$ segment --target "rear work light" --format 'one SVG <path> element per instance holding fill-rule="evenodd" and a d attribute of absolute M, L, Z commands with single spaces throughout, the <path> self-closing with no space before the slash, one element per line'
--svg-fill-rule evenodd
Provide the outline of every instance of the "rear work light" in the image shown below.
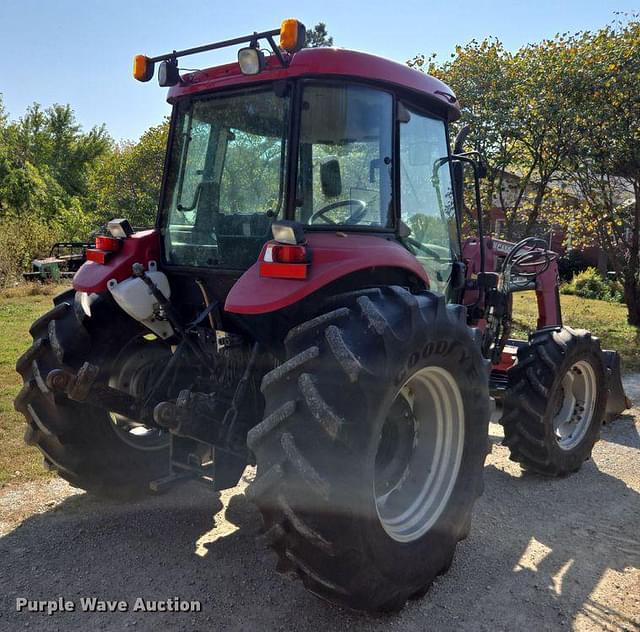
<path fill-rule="evenodd" d="M 241 72 L 246 75 L 255 75 L 260 73 L 264 69 L 265 63 L 264 53 L 259 49 L 255 47 L 247 47 L 239 50 L 238 53 L 238 61 Z"/>
<path fill-rule="evenodd" d="M 134 231 L 127 219 L 117 218 L 119 219 L 113 219 L 108 222 L 107 227 L 110 234 L 114 237 L 123 239 L 128 237 L 132 235 Z"/>
<path fill-rule="evenodd" d="M 275 241 L 286 244 L 304 244 L 306 240 L 303 227 L 299 222 L 288 220 L 277 220 L 272 223 L 271 227 L 273 236 Z"/>
<path fill-rule="evenodd" d="M 266 245 L 263 258 L 260 264 L 260 276 L 270 278 L 295 279 L 306 279 L 311 258 L 310 251 L 307 246 L 298 244 L 296 245 L 275 243 L 271 242 Z"/>

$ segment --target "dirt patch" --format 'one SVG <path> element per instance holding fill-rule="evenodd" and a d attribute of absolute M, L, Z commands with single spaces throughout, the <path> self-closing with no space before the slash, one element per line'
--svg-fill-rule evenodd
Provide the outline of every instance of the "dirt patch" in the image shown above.
<path fill-rule="evenodd" d="M 439 579 L 423 599 L 410 603 L 400 615 L 384 617 L 363 616 L 323 603 L 273 571 L 273 561 L 253 540 L 260 527 L 260 517 L 243 495 L 246 479 L 238 487 L 218 495 L 193 482 L 166 494 L 134 504 L 98 501 L 58 480 L 41 481 L 8 488 L 0 491 L 0 553 L 4 565 L 0 577 L 0 629 L 14 630 L 28 627 L 49 630 L 113 629 L 136 628 L 243 630 L 247 629 L 468 630 L 639 630 L 640 625 L 640 375 L 624 379 L 628 394 L 634 399 L 636 408 L 604 428 L 592 458 L 576 476 L 555 480 L 523 475 L 500 444 L 501 427 L 491 424 L 492 449 L 485 472 L 485 492 L 478 504 L 470 537 L 461 544 L 450 572 Z M 94 595 L 104 599 L 122 599 L 133 605 L 135 598 L 199 600 L 202 605 L 201 613 L 143 612 L 35 614 L 15 611 L 16 598 L 79 600 Z"/>

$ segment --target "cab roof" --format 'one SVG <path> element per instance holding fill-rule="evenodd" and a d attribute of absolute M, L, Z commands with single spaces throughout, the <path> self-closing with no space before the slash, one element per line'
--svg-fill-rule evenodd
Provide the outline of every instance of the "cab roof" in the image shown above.
<path fill-rule="evenodd" d="M 305 48 L 290 57 L 290 63 L 284 68 L 275 56 L 268 57 L 263 71 L 256 75 L 242 75 L 238 62 L 231 63 L 193 72 L 182 77 L 182 83 L 170 88 L 167 99 L 171 103 L 183 96 L 235 87 L 248 86 L 262 82 L 305 77 L 343 77 L 377 82 L 408 91 L 431 102 L 440 106 L 449 121 L 457 120 L 460 116 L 460 109 L 458 101 L 452 89 L 436 78 L 397 62 L 367 53 L 339 48 Z"/>

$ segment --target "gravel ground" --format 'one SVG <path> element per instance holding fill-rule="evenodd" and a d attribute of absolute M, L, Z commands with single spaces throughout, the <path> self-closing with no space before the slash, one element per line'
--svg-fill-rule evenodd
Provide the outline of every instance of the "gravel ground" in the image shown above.
<path fill-rule="evenodd" d="M 77 630 L 167 629 L 172 630 L 336 630 L 640 630 L 640 375 L 626 377 L 626 389 L 637 407 L 605 428 L 592 458 L 577 475 L 557 481 L 521 474 L 519 467 L 508 460 L 506 449 L 500 446 L 501 428 L 491 424 L 492 449 L 485 472 L 486 492 L 478 504 L 471 536 L 460 545 L 451 571 L 436 582 L 424 599 L 410 603 L 400 615 L 380 617 L 360 615 L 326 604 L 273 572 L 273 560 L 253 543 L 261 521 L 242 493 L 246 482 L 221 494 L 213 494 L 197 483 L 185 484 L 167 495 L 132 504 L 98 501 L 57 479 L 7 488 L 0 492 L 0 629 Z M 200 613 L 132 612 L 136 598 L 163 600 L 174 597 L 202 602 Z M 51 613 L 16 612 L 16 598 L 53 600 L 62 597 L 77 603 L 76 611 Z M 128 601 L 128 612 L 94 613 L 80 612 L 80 597 Z"/>

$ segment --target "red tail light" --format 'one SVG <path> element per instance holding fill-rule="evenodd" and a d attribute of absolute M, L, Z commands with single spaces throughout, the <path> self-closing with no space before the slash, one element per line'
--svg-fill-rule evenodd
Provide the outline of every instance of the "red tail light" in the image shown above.
<path fill-rule="evenodd" d="M 291 279 L 306 279 L 308 272 L 308 268 L 310 264 L 310 250 L 304 245 L 294 245 L 275 243 L 271 242 L 266 245 L 264 253 L 263 259 L 260 263 L 260 273 L 261 277 Z"/>
<path fill-rule="evenodd" d="M 86 252 L 86 257 L 88 261 L 91 261 L 102 265 L 106 264 L 108 260 L 112 254 L 112 252 L 103 250 L 93 249 L 88 249 Z"/>
<path fill-rule="evenodd" d="M 306 247 L 301 245 L 274 245 L 272 248 L 272 258 L 275 263 L 308 263 L 308 253 Z"/>
<path fill-rule="evenodd" d="M 95 247 L 96 249 L 111 252 L 117 252 L 120 248 L 122 243 L 119 239 L 109 236 L 96 236 Z"/>
<path fill-rule="evenodd" d="M 119 251 L 123 243 L 121 239 L 110 236 L 101 235 L 96 237 L 94 249 L 88 249 L 86 252 L 86 256 L 87 260 L 104 265 L 108 261 L 112 254 Z"/>

